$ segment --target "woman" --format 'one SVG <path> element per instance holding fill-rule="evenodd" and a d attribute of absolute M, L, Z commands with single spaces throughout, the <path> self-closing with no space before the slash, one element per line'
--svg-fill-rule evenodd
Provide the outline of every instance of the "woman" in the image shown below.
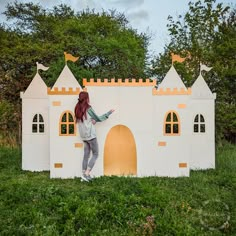
<path fill-rule="evenodd" d="M 80 136 L 84 143 L 84 156 L 82 164 L 82 180 L 89 182 L 91 180 L 90 173 L 95 163 L 98 156 L 98 146 L 96 133 L 95 126 L 94 126 L 96 122 L 101 122 L 107 119 L 114 111 L 113 109 L 101 116 L 97 115 L 92 108 L 89 103 L 89 94 L 84 91 L 79 94 L 79 98 L 77 103 L 75 107 L 75 112 L 76 122 L 78 122 Z M 90 153 L 92 150 L 92 157 L 89 162 Z"/>

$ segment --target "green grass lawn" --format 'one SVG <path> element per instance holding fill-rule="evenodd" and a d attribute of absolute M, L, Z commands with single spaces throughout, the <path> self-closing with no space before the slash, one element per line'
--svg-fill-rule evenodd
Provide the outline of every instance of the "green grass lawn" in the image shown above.
<path fill-rule="evenodd" d="M 20 149 L 0 148 L 0 235 L 100 235 L 104 236 L 139 235 L 236 235 L 236 146 L 227 144 L 217 150 L 216 169 L 204 171 L 191 171 L 190 178 L 171 178 L 149 177 L 145 178 L 119 177 L 100 177 L 90 183 L 80 182 L 80 178 L 71 180 L 49 179 L 49 172 L 34 173 L 21 170 L 21 154 Z"/>

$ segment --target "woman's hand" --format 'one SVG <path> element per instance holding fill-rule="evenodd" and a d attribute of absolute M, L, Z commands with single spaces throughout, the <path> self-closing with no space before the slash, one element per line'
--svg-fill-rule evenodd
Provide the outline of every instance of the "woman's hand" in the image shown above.
<path fill-rule="evenodd" d="M 110 112 L 112 113 L 116 110 L 113 109 L 111 109 Z"/>
<path fill-rule="evenodd" d="M 93 119 L 91 119 L 93 125 L 97 124 L 95 123 L 97 122 Z"/>

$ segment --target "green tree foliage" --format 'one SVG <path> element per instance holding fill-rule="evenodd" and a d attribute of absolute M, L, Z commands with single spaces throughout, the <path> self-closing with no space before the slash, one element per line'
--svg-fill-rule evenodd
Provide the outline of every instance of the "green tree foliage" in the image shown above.
<path fill-rule="evenodd" d="M 16 112 L 19 109 L 16 109 L 15 105 L 5 100 L 1 100 L 0 103 L 0 146 L 15 146 L 18 144 L 16 143 L 21 143 L 20 137 L 20 133 L 21 123 L 18 121 L 22 120 L 20 118 L 21 114 Z"/>
<path fill-rule="evenodd" d="M 4 13 L 8 21 L 0 25 L 0 98 L 6 100 L 19 107 L 20 99 L 19 97 L 20 91 L 25 91 L 32 79 L 36 71 L 36 62 L 42 63 L 51 68 L 46 72 L 41 73 L 47 85 L 52 86 L 59 75 L 65 64 L 64 57 L 64 51 L 80 57 L 76 63 L 68 62 L 69 66 L 74 74 L 81 84 L 83 78 L 141 78 L 146 77 L 144 71 L 147 61 L 147 47 L 149 43 L 149 36 L 145 34 L 138 34 L 137 31 L 128 26 L 128 22 L 124 15 L 114 11 L 98 13 L 88 10 L 80 12 L 74 12 L 68 5 L 59 5 L 50 10 L 44 8 L 38 4 L 32 3 L 20 3 L 16 1 L 14 3 L 8 4 Z"/>
<path fill-rule="evenodd" d="M 152 62 L 152 67 L 155 69 L 151 72 L 162 80 L 171 65 L 171 60 L 170 53 L 173 52 L 184 57 L 190 54 L 184 63 L 176 63 L 175 67 L 187 86 L 191 86 L 199 74 L 199 66 L 200 62 L 214 68 L 203 75 L 211 90 L 217 93 L 216 108 L 216 135 L 218 143 L 223 138 L 228 138 L 235 143 L 236 127 L 236 68 L 236 9 L 225 6 L 221 3 L 215 5 L 215 0 L 208 0 L 189 2 L 189 10 L 184 16 L 179 15 L 176 21 L 172 16 L 168 16 L 169 24 L 167 25 L 170 35 L 170 43 L 166 45 L 164 53 L 158 55 Z"/>

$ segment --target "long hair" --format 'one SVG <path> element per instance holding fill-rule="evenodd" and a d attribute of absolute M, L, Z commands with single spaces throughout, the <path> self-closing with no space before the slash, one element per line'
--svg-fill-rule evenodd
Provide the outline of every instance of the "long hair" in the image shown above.
<path fill-rule="evenodd" d="M 85 118 L 86 120 L 87 118 L 87 111 L 91 106 L 89 104 L 89 94 L 87 92 L 83 91 L 81 92 L 80 92 L 78 101 L 75 107 L 74 111 L 76 119 L 76 122 L 80 122 L 79 121 L 83 122 Z"/>

